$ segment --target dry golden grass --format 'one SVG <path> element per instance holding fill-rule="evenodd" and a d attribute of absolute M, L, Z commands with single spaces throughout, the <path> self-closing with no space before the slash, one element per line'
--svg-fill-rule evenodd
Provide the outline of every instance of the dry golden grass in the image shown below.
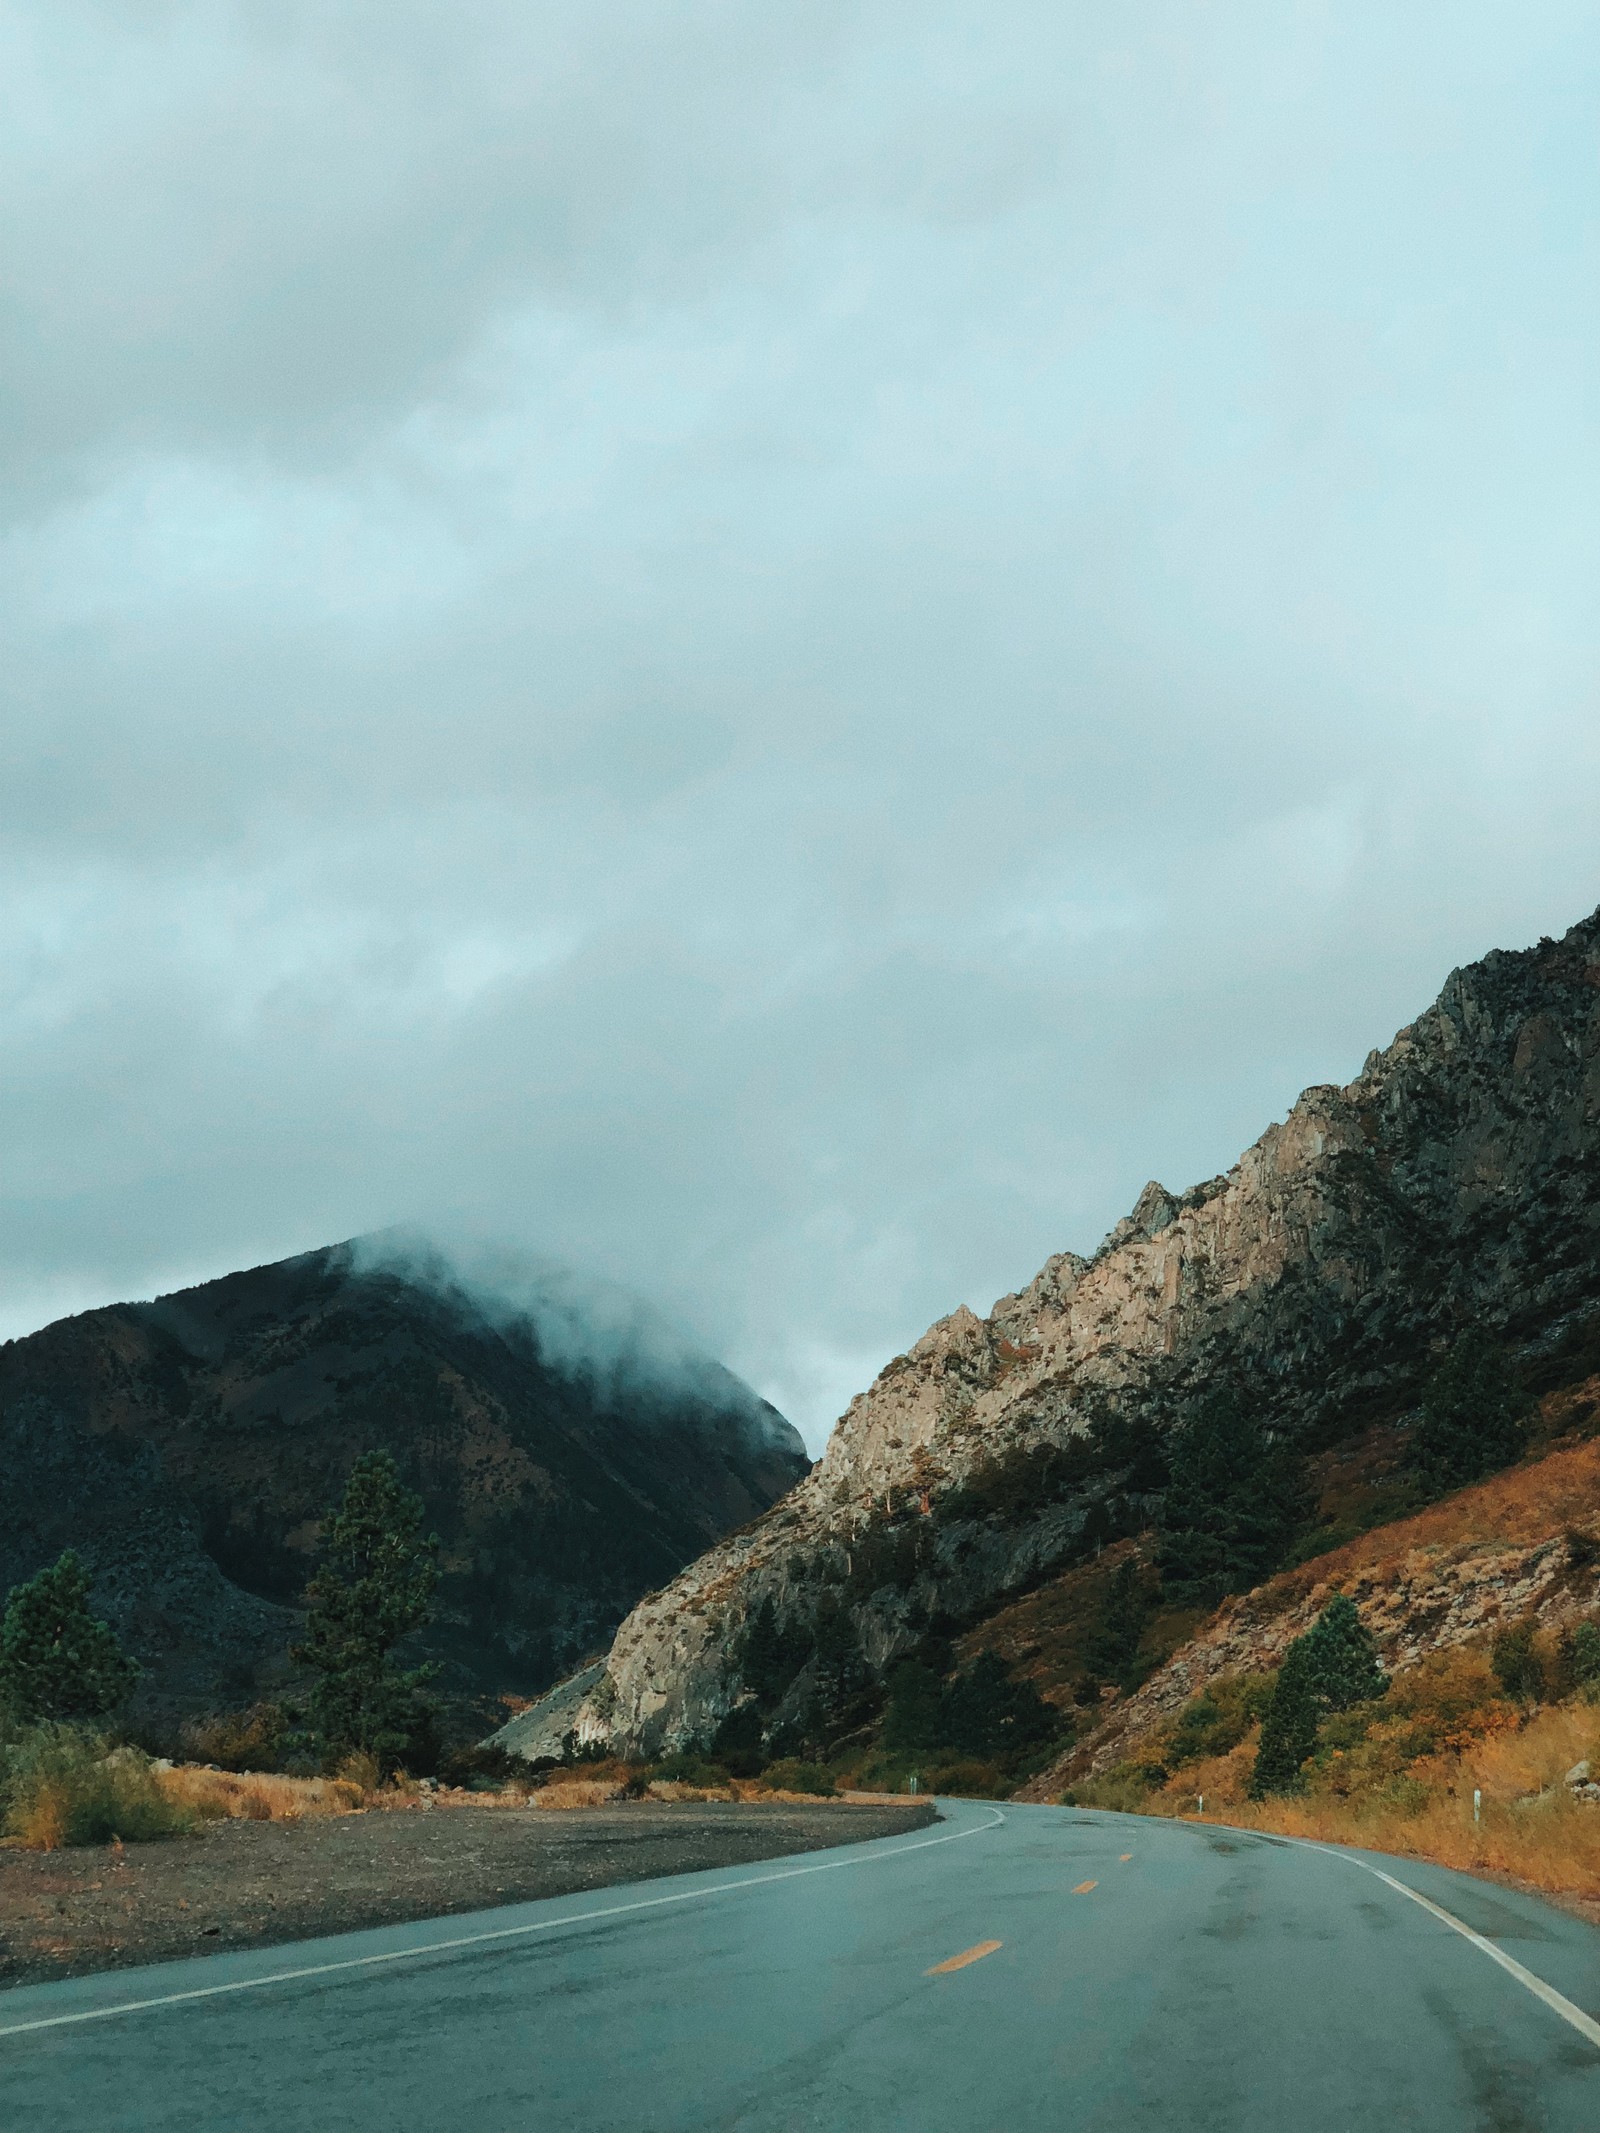
<path fill-rule="evenodd" d="M 1521 1725 L 1502 1727 L 1491 1712 L 1489 1730 L 1454 1753 L 1440 1751 L 1412 1761 L 1401 1782 L 1366 1793 L 1340 1794 L 1327 1770 L 1315 1774 L 1305 1794 L 1256 1802 L 1247 1797 L 1256 1748 L 1254 1734 L 1229 1753 L 1191 1766 L 1142 1803 L 1142 1811 L 1168 1816 L 1194 1816 L 1199 1795 L 1205 1798 L 1204 1820 L 1420 1858 L 1463 1870 L 1506 1874 L 1544 1891 L 1600 1900 L 1600 1805 L 1572 1797 L 1562 1779 L 1582 1759 L 1600 1760 L 1600 1709 L 1580 1701 L 1537 1710 Z M 1481 1821 L 1473 1818 L 1473 1790 L 1482 1794 Z"/>
<path fill-rule="evenodd" d="M 184 1764 L 157 1773 L 162 1792 L 175 1804 L 207 1820 L 234 1819 L 283 1821 L 356 1812 L 367 1803 L 362 1787 L 344 1778 L 297 1778 L 275 1774 L 229 1773 Z"/>
<path fill-rule="evenodd" d="M 608 1804 L 622 1797 L 622 1790 L 614 1780 L 598 1779 L 565 1779 L 549 1783 L 528 1795 L 513 1795 L 516 1804 L 529 1804 L 543 1809 L 560 1810 L 591 1807 Z M 485 1795 L 470 1796 L 475 1801 L 482 1801 Z"/>
<path fill-rule="evenodd" d="M 1529 1546 L 1571 1527 L 1590 1527 L 1600 1498 L 1600 1439 L 1593 1439 L 1546 1454 L 1452 1495 L 1404 1519 L 1377 1528 L 1270 1582 L 1265 1591 L 1309 1592 L 1316 1583 L 1332 1582 L 1349 1585 L 1418 1551 L 1463 1551 L 1478 1546 Z"/>
<path fill-rule="evenodd" d="M 25 1806 L 13 1812 L 8 1821 L 9 1841 L 24 1849 L 51 1852 L 61 1849 L 69 1840 L 70 1827 L 67 1805 L 58 1788 L 47 1787 L 41 1789 Z"/>

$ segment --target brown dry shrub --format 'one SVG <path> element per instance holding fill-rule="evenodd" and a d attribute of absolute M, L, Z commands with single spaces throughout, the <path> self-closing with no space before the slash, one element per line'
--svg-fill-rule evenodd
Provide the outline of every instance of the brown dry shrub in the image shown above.
<path fill-rule="evenodd" d="M 358 1750 L 348 1754 L 338 1763 L 335 1775 L 338 1779 L 354 1787 L 364 1796 L 376 1793 L 382 1784 L 382 1773 L 376 1757 L 368 1751 Z"/>
<path fill-rule="evenodd" d="M 181 1765 L 158 1773 L 159 1785 L 170 1800 L 204 1819 L 234 1819 L 286 1821 L 355 1812 L 365 1803 L 360 1788 L 342 1779 L 306 1779 L 263 1773 L 245 1775 Z"/>
<path fill-rule="evenodd" d="M 621 1789 L 615 1782 L 602 1779 L 562 1779 L 550 1783 L 529 1795 L 530 1804 L 543 1809 L 557 1810 L 590 1807 L 611 1803 L 623 1797 Z M 693 1788 L 667 1788 L 674 1793 L 689 1792 Z M 659 1788 L 651 1786 L 652 1794 Z"/>
<path fill-rule="evenodd" d="M 214 1713 L 191 1721 L 183 1727 L 182 1739 L 194 1762 L 239 1772 L 271 1770 L 276 1763 L 289 1724 L 281 1705 L 265 1701 L 237 1711 Z"/>
<path fill-rule="evenodd" d="M 75 1725 L 46 1723 L 28 1730 L 7 1752 L 5 1774 L 5 1831 L 25 1848 L 52 1851 L 68 1845 L 148 1841 L 178 1834 L 192 1826 L 188 1815 L 165 1792 L 149 1759 L 134 1748 L 111 1748 L 106 1740 Z"/>

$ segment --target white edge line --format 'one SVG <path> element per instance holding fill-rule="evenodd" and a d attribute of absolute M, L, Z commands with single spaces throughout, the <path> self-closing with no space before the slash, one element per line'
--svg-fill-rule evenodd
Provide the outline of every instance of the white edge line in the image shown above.
<path fill-rule="evenodd" d="M 1307 1840 L 1301 1840 L 1307 1847 L 1360 1867 L 1396 1891 L 1408 1897 L 1461 1936 L 1505 1970 L 1596 2047 L 1600 2050 L 1600 2024 L 1492 1941 L 1476 1932 L 1444 1907 L 1368 1861 Z"/>
<path fill-rule="evenodd" d="M 744 1889 L 845 1867 L 873 1863 L 985 1832 L 1005 1822 L 1003 1811 L 990 1807 L 993 1820 L 895 1847 L 893 1851 L 854 1851 L 844 1857 L 699 1888 L 681 1890 L 567 1916 L 435 1941 L 425 1944 L 273 1972 L 269 1974 L 22 2022 L 0 2027 L 0 2038 L 69 2026 L 296 1981 L 516 1939 L 640 1911 L 732 1893 Z"/>
<path fill-rule="evenodd" d="M 1600 2023 L 1486 1937 L 1476 1932 L 1444 1907 L 1352 1851 L 1304 1839 L 1227 1824 L 1186 1822 L 1186 1826 L 1201 1828 L 1222 1828 L 1234 1833 L 1260 1837 L 1269 1835 L 1274 1841 L 1314 1851 L 1359 1868 L 1415 1902 L 1490 1958 L 1584 2037 L 1592 2045 L 1600 2050 Z"/>

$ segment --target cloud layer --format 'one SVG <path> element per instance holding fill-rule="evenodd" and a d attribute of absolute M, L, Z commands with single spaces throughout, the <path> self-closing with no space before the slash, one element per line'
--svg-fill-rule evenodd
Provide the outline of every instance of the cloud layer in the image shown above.
<path fill-rule="evenodd" d="M 0 735 L 0 1315 L 4 1328 L 404 1220 L 565 1260 L 654 1296 L 819 1439 L 850 1391 L 939 1312 L 1024 1282 L 1051 1249 L 1091 1246 L 1152 1173 L 1176 1187 L 1224 1166 L 1307 1081 L 1345 1077 L 1468 956 L 1559 929 L 1598 900 L 1597 576 L 1595 27 L 1577 7 L 825 5 L 786 14 L 743 4 L 80 5 L 13 8 L 0 55 L 25 111 L 1 145 L 5 717 Z"/>

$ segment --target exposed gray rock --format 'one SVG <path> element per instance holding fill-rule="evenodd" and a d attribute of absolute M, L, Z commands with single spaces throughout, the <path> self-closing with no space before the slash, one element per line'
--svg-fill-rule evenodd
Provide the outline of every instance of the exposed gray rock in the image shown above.
<path fill-rule="evenodd" d="M 1310 1436 L 1406 1412 L 1438 1354 L 1464 1324 L 1486 1323 L 1554 1382 L 1600 1339 L 1600 912 L 1564 937 L 1521 953 L 1494 953 L 1449 978 L 1438 1001 L 1346 1086 L 1314 1086 L 1224 1175 L 1175 1198 L 1153 1183 L 1091 1261 L 1063 1252 L 984 1320 L 962 1307 L 889 1364 L 839 1421 L 820 1465 L 777 1507 L 639 1603 L 618 1631 L 592 1720 L 621 1748 L 650 1749 L 701 1733 L 729 1707 L 729 1656 L 750 1609 L 768 1593 L 789 1612 L 814 1607 L 818 1567 L 843 1556 L 876 1516 L 926 1507 L 933 1494 L 1009 1450 L 1066 1439 L 1106 1401 L 1167 1421 L 1213 1381 L 1238 1383 L 1277 1428 Z M 1045 1520 L 1035 1539 L 1012 1533 L 962 1580 L 961 1606 L 998 1598 L 1050 1559 Z M 880 1661 L 912 1639 L 899 1596 L 888 1593 L 857 1606 L 864 1647 Z"/>

